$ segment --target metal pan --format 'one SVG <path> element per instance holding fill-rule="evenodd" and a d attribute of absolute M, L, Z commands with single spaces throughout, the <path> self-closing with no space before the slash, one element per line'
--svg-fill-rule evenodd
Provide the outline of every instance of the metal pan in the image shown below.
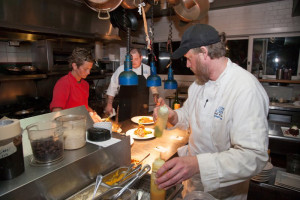
<path fill-rule="evenodd" d="M 123 11 L 122 7 L 120 7 L 118 8 L 112 12 L 111 11 L 111 16 L 110 20 L 112 25 L 115 27 L 117 27 L 126 32 L 127 32 L 127 28 L 129 28 L 133 31 L 137 30 L 138 24 L 138 22 L 136 16 L 131 11 L 127 10 L 125 12 L 126 12 L 125 17 L 125 24 L 124 21 L 124 11 Z"/>
<path fill-rule="evenodd" d="M 98 18 L 103 20 L 104 19 L 110 19 L 110 14 L 108 13 L 116 9 L 122 2 L 122 0 L 84 0 L 84 1 L 88 7 L 97 12 L 98 12 Z"/>
<path fill-rule="evenodd" d="M 143 0 L 123 0 L 121 6 L 126 9 L 134 9 L 139 7 L 137 6 L 141 3 L 146 2 Z"/>
<path fill-rule="evenodd" d="M 18 75 L 16 74 L 21 74 L 21 70 L 22 71 L 19 67 L 13 66 L 8 66 L 7 68 L 6 66 L 6 70 L 9 74 Z"/>

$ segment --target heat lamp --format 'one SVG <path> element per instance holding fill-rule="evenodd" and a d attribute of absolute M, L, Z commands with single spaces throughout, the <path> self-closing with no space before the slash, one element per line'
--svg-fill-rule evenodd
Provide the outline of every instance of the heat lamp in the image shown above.
<path fill-rule="evenodd" d="M 138 85 L 138 77 L 136 73 L 132 71 L 132 67 L 131 56 L 129 53 L 125 56 L 124 66 L 124 70 L 119 76 L 119 84 L 125 86 L 129 86 Z"/>
<path fill-rule="evenodd" d="M 147 79 L 147 87 L 160 86 L 161 86 L 161 79 L 157 74 L 157 73 L 154 61 L 151 61 L 150 64 L 151 74 Z"/>
<path fill-rule="evenodd" d="M 164 85 L 164 89 L 177 89 L 178 85 L 177 86 L 177 82 L 175 79 L 174 81 L 173 72 L 171 65 L 170 65 L 168 69 L 168 78 L 165 82 Z"/>

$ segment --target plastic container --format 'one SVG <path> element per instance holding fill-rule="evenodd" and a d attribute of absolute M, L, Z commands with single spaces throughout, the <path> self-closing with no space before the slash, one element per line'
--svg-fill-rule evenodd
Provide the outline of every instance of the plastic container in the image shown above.
<path fill-rule="evenodd" d="M 0 133 L 0 180 L 9 180 L 14 178 L 18 176 L 23 173 L 25 169 L 24 166 L 24 161 L 22 141 L 22 130 L 20 126 L 20 122 L 17 120 L 8 119 L 6 120 L 0 120 L 0 128 L 1 126 Z"/>
<path fill-rule="evenodd" d="M 155 183 L 156 177 L 156 173 L 161 166 L 165 163 L 165 161 L 159 158 L 155 160 L 152 165 L 151 181 L 150 190 L 150 199 L 153 200 L 164 200 L 166 195 L 166 190 L 160 189 L 159 189 Z"/>
<path fill-rule="evenodd" d="M 26 127 L 30 141 L 34 158 L 36 163 L 50 163 L 58 160 L 62 158 L 63 156 L 64 147 L 63 134 L 63 129 L 61 125 L 53 121 L 44 121 L 40 122 L 34 123 Z"/>
<path fill-rule="evenodd" d="M 70 150 L 77 149 L 81 148 L 81 147 L 85 146 L 86 142 L 86 116 L 82 115 L 63 115 L 54 119 L 59 124 L 63 126 L 64 132 L 64 149 Z"/>
<path fill-rule="evenodd" d="M 167 124 L 169 111 L 167 106 L 164 105 L 160 107 L 158 111 L 158 118 L 154 129 L 155 131 L 154 133 L 155 137 L 161 137 L 163 133 L 164 129 L 165 129 Z"/>

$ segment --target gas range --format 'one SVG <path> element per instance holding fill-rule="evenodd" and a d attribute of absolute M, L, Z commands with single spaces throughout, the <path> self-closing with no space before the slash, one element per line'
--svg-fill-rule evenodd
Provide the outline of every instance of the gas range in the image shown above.
<path fill-rule="evenodd" d="M 22 119 L 39 115 L 47 113 L 51 112 L 50 111 L 49 107 L 50 101 L 46 99 L 42 98 L 29 98 L 31 97 L 24 99 L 15 103 L 3 105 L 0 105 L 0 119 L 5 116 L 5 117 L 17 119 Z"/>

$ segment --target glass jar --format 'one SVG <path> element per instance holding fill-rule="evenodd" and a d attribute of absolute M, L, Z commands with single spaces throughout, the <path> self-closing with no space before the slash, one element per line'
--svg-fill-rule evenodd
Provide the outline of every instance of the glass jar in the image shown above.
<path fill-rule="evenodd" d="M 5 120 L 0 120 L 0 128 L 1 126 L 0 133 L 0 180 L 9 180 L 14 178 L 18 176 L 23 173 L 25 169 L 24 166 L 23 145 L 22 144 L 22 130 L 20 126 L 19 120 L 13 119 L 9 119 Z M 5 127 L 9 127 L 8 129 Z"/>

